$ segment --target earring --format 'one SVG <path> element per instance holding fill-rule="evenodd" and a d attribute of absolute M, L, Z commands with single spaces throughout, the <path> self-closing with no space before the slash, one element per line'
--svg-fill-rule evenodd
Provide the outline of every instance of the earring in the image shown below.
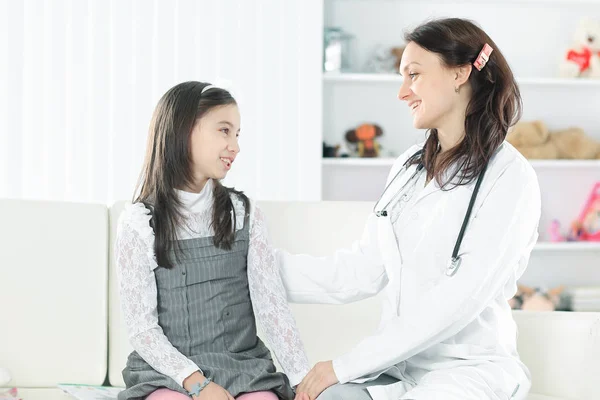
<path fill-rule="evenodd" d="M 459 93 L 459 87 L 455 87 L 455 93 Z"/>

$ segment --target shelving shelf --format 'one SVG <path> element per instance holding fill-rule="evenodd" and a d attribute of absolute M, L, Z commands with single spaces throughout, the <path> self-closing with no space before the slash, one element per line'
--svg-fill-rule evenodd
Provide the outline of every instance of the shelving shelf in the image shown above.
<path fill-rule="evenodd" d="M 323 73 L 323 81 L 331 83 L 339 82 L 340 83 L 346 82 L 363 83 L 377 82 L 386 83 L 394 83 L 401 84 L 403 80 L 402 76 L 398 74 L 360 73 Z M 596 88 L 600 87 L 600 79 L 577 79 L 541 77 L 517 77 L 517 81 L 519 85 L 560 86 L 564 86 L 591 87 Z"/>
<path fill-rule="evenodd" d="M 578 252 L 583 251 L 600 252 L 600 242 L 539 242 L 534 246 L 534 251 L 569 251 Z"/>
<path fill-rule="evenodd" d="M 349 166 L 372 167 L 386 166 L 391 167 L 396 159 L 394 158 L 367 158 L 347 157 L 345 158 L 323 158 L 322 161 L 323 166 Z M 596 168 L 600 169 L 600 160 L 530 160 L 530 162 L 534 168 Z"/>

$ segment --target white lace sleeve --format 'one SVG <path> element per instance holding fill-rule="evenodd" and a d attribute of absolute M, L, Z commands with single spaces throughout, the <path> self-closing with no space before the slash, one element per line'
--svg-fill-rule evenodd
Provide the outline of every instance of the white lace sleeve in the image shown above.
<path fill-rule="evenodd" d="M 149 224 L 150 218 L 149 211 L 141 204 L 133 204 L 128 206 L 119 218 L 115 248 L 116 265 L 118 274 L 121 306 L 131 345 L 150 366 L 159 372 L 170 377 L 183 386 L 183 381 L 194 372 L 199 370 L 198 366 L 182 354 L 171 344 L 158 323 L 157 302 L 157 291 L 154 270 L 157 266 L 154 251 L 154 234 Z"/>
<path fill-rule="evenodd" d="M 278 361 L 290 380 L 292 386 L 298 385 L 310 369 L 307 357 L 293 316 L 286 299 L 286 295 L 274 252 L 269 241 L 266 223 L 263 212 L 252 202 L 250 220 L 250 238 L 248 258 L 248 274 L 249 286 L 254 312 Z"/>

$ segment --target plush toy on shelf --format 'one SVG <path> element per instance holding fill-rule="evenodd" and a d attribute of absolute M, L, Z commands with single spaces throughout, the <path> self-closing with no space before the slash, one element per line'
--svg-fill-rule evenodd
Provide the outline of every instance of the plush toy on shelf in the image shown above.
<path fill-rule="evenodd" d="M 8 399 L 13 400 L 20 400 L 18 397 L 18 393 L 16 388 L 12 388 L 7 390 L 0 389 L 0 400 L 4 400 Z M 0 368 L 0 388 L 5 386 L 11 381 L 11 377 L 8 371 L 4 368 Z"/>
<path fill-rule="evenodd" d="M 572 222 L 570 230 L 567 235 L 562 235 L 560 228 L 560 224 L 558 220 L 553 220 L 549 228 L 550 241 L 554 242 L 571 241 L 600 241 L 600 180 L 594 186 L 578 218 Z"/>
<path fill-rule="evenodd" d="M 549 228 L 550 242 L 571 242 L 583 240 L 583 226 L 579 220 L 573 221 L 567 234 L 563 235 L 560 222 L 557 220 L 553 220 Z"/>
<path fill-rule="evenodd" d="M 343 143 L 332 146 L 329 145 L 325 142 L 323 142 L 323 149 L 322 158 L 335 158 L 337 157 L 342 158 L 349 157 L 350 155 L 346 145 Z"/>
<path fill-rule="evenodd" d="M 578 221 L 581 225 L 581 240 L 592 241 L 600 241 L 600 180 L 594 186 L 586 202 L 578 219 Z"/>
<path fill-rule="evenodd" d="M 562 301 L 562 296 L 565 292 L 565 287 L 562 286 L 545 291 L 539 288 L 532 288 L 522 285 L 517 285 L 518 289 L 516 294 L 509 302 L 512 309 L 531 311 L 554 311 L 560 308 Z"/>
<path fill-rule="evenodd" d="M 528 159 L 600 159 L 600 143 L 587 135 L 581 128 L 573 127 L 562 130 L 550 132 L 546 125 L 543 121 L 535 120 L 537 121 L 525 121 L 517 123 L 509 132 L 506 139 L 511 144 Z"/>
<path fill-rule="evenodd" d="M 383 131 L 381 127 L 375 124 L 362 124 L 356 128 L 347 131 L 345 137 L 349 143 L 356 145 L 357 152 L 359 157 L 378 157 L 380 152 L 380 145 L 377 141 L 376 138 L 382 135 Z"/>
<path fill-rule="evenodd" d="M 580 22 L 574 35 L 574 43 L 572 47 L 568 49 L 560 66 L 560 76 L 568 78 L 585 77 L 596 78 L 600 78 L 600 22 L 587 18 L 583 18 Z"/>

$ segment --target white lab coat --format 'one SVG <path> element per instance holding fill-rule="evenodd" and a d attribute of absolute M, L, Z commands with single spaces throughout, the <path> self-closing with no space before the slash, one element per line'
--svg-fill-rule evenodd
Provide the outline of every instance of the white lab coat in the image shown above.
<path fill-rule="evenodd" d="M 538 238 L 538 224 L 541 212 L 539 187 L 536 175 L 529 163 L 509 144 L 505 141 L 490 161 L 469 221 L 460 250 L 461 266 L 452 278 L 445 274 L 475 183 L 448 191 L 442 191 L 433 179 L 404 210 L 396 223 L 404 224 L 398 239 L 389 218 L 369 215 L 362 238 L 349 249 L 340 250 L 330 257 L 315 257 L 278 252 L 282 276 L 290 301 L 302 303 L 347 303 L 374 295 L 385 288 L 385 293 L 380 326 L 375 334 L 365 338 L 352 350 L 333 360 L 334 369 L 340 383 L 369 381 L 385 372 L 401 380 L 395 384 L 371 387 L 369 391 L 374 400 L 410 399 L 425 400 L 446 400 L 525 399 L 531 385 L 530 372 L 519 359 L 516 348 L 516 326 L 507 301 L 516 293 L 516 282 L 526 268 L 531 251 Z M 414 166 L 401 174 L 383 195 L 381 203 L 385 205 L 414 171 Z M 413 146 L 395 161 L 388 183 L 405 162 L 421 146 Z"/>

